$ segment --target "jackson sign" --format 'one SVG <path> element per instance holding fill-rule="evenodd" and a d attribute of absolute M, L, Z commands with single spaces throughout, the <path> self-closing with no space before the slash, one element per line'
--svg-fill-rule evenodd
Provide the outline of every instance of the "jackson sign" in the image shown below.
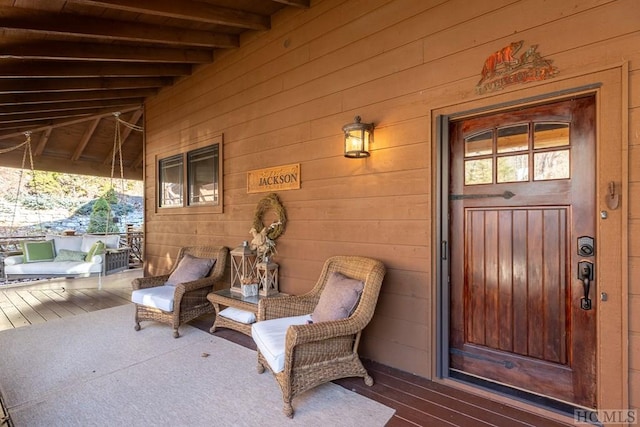
<path fill-rule="evenodd" d="M 249 171 L 247 174 L 247 193 L 255 193 L 271 191 L 298 189 L 300 188 L 300 164 L 290 164 L 281 166 Z"/>

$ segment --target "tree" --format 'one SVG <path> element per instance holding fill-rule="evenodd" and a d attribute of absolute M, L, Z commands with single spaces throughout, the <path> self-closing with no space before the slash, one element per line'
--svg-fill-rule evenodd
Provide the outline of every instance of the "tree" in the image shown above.
<path fill-rule="evenodd" d="M 120 231 L 118 226 L 115 222 L 111 207 L 107 200 L 103 196 L 94 203 L 90 219 L 90 221 L 87 229 L 87 233 L 117 233 Z"/>

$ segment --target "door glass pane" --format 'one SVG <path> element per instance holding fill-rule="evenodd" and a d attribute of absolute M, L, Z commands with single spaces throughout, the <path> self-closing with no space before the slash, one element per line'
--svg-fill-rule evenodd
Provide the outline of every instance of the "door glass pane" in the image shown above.
<path fill-rule="evenodd" d="M 497 160 L 497 183 L 529 181 L 529 168 L 528 164 L 529 158 L 528 154 L 499 157 Z"/>
<path fill-rule="evenodd" d="M 465 161 L 465 185 L 489 184 L 492 183 L 493 170 L 492 165 L 492 157 L 487 159 L 469 160 Z"/>
<path fill-rule="evenodd" d="M 569 145 L 569 123 L 536 123 L 534 126 L 534 149 L 565 146 Z"/>
<path fill-rule="evenodd" d="M 520 125 L 510 126 L 498 128 L 497 132 L 497 153 L 503 153 L 527 150 L 529 146 L 528 141 L 528 131 L 529 127 L 527 123 Z"/>
<path fill-rule="evenodd" d="M 465 138 L 465 157 L 471 157 L 492 154 L 493 130 L 488 130 Z"/>
<path fill-rule="evenodd" d="M 557 151 L 551 151 L 536 153 L 534 155 L 534 180 L 570 179 L 570 159 L 569 150 L 559 150 Z"/>

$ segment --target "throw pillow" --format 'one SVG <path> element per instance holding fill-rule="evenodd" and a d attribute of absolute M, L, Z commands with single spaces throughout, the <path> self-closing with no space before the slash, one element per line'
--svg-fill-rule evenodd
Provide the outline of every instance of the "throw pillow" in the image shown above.
<path fill-rule="evenodd" d="M 53 261 L 55 257 L 55 249 L 53 240 L 47 240 L 45 241 L 26 241 L 22 242 L 22 249 L 25 261 L 26 263 L 45 261 Z"/>
<path fill-rule="evenodd" d="M 189 282 L 203 278 L 207 275 L 215 264 L 216 260 L 212 259 L 199 258 L 191 256 L 190 254 L 185 254 L 176 268 L 167 280 L 166 285 L 175 286 L 181 283 Z"/>
<path fill-rule="evenodd" d="M 86 253 L 79 251 L 70 250 L 66 249 L 60 249 L 57 255 L 54 260 L 55 262 L 72 261 L 86 261 Z"/>
<path fill-rule="evenodd" d="M 329 277 L 320 297 L 318 304 L 312 314 L 313 323 L 342 319 L 349 317 L 355 309 L 362 293 L 365 284 L 360 280 L 350 278 L 338 272 L 333 272 Z"/>
<path fill-rule="evenodd" d="M 93 244 L 87 253 L 85 259 L 86 262 L 91 262 L 93 258 L 95 255 L 99 255 L 105 253 L 105 244 L 101 241 L 99 240 L 94 243 Z"/>

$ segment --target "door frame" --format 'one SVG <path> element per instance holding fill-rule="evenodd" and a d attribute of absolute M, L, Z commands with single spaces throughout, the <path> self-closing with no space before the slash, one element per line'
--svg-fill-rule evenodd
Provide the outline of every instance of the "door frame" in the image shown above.
<path fill-rule="evenodd" d="M 449 309 L 448 278 L 444 272 L 448 271 L 448 249 L 446 239 L 449 231 L 447 218 L 449 161 L 448 138 L 448 121 L 490 112 L 496 112 L 520 106 L 527 106 L 569 98 L 575 95 L 594 94 L 596 104 L 596 237 L 598 244 L 595 261 L 597 265 L 595 295 L 600 298 L 600 292 L 606 292 L 608 300 L 597 304 L 597 353 L 596 374 L 598 379 L 596 392 L 598 409 L 628 408 L 628 361 L 628 297 L 628 104 L 628 64 L 626 62 L 562 78 L 558 77 L 540 84 L 520 86 L 513 90 L 448 104 L 431 109 L 432 151 L 433 237 L 432 269 L 433 273 L 432 324 L 436 332 L 433 336 L 434 356 L 432 363 L 432 372 L 434 380 L 513 403 L 514 399 L 502 396 L 453 379 L 448 376 Z M 621 205 L 613 211 L 605 205 L 610 182 L 614 182 L 620 194 Z M 536 407 L 533 405 L 517 401 L 519 406 Z M 607 212 L 607 218 L 603 219 L 600 214 L 603 210 Z"/>

